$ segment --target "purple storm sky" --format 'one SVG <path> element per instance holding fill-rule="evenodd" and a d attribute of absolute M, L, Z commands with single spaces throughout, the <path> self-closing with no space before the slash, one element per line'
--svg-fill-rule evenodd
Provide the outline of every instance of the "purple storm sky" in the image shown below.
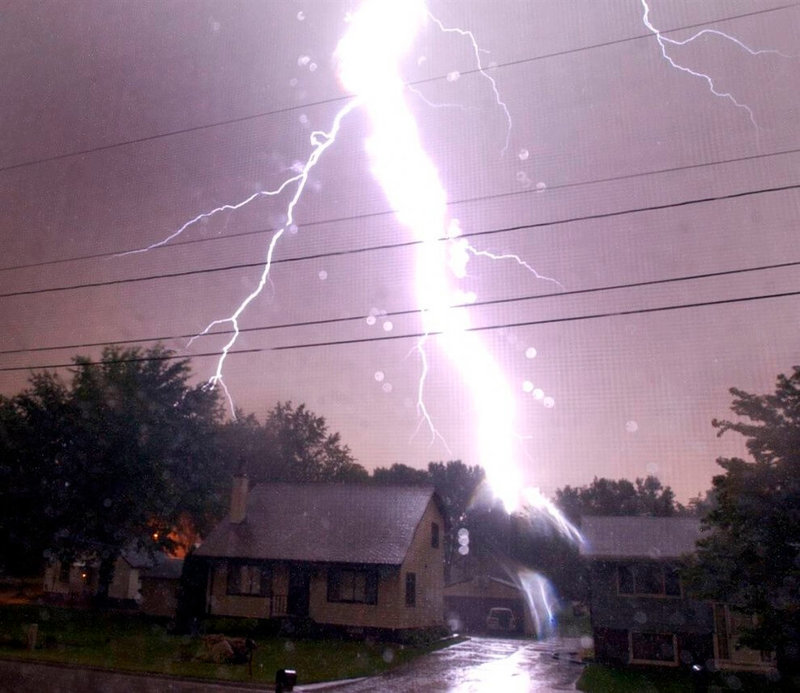
<path fill-rule="evenodd" d="M 735 437 L 717 439 L 709 421 L 729 413 L 729 386 L 768 393 L 776 375 L 798 363 L 800 308 L 800 288 L 797 266 L 741 271 L 800 260 L 796 231 L 800 202 L 800 57 L 800 4 L 745 0 L 651 0 L 651 22 L 679 41 L 706 27 L 726 31 L 754 48 L 781 51 L 754 56 L 714 34 L 669 50 L 680 63 L 713 76 L 717 88 L 751 107 L 757 128 L 744 110 L 710 92 L 706 81 L 670 67 L 644 23 L 640 0 L 502 3 L 430 0 L 430 9 L 444 24 L 472 30 L 513 121 L 508 152 L 502 154 L 508 125 L 466 39 L 428 24 L 402 67 L 420 132 L 447 190 L 450 211 L 477 250 L 516 254 L 564 288 L 538 279 L 513 261 L 471 258 L 463 287 L 490 304 L 467 309 L 516 391 L 525 480 L 548 494 L 564 484 L 585 484 L 593 478 L 656 475 L 684 500 L 708 487 L 719 455 L 742 453 Z M 0 225 L 3 251 L 0 266 L 0 392 L 9 396 L 24 387 L 31 367 L 68 363 L 77 352 L 97 356 L 101 348 L 78 345 L 162 337 L 167 346 L 186 356 L 218 352 L 227 337 L 184 338 L 233 312 L 257 281 L 271 231 L 281 225 L 288 196 L 264 199 L 190 227 L 168 247 L 118 258 L 112 255 L 157 242 L 200 213 L 278 186 L 310 152 L 310 131 L 328 129 L 345 100 L 331 55 L 357 2 L 31 0 L 24 3 L 2 0 L 0 4 Z M 475 464 L 473 407 L 464 383 L 431 338 L 426 402 L 448 449 L 422 426 L 415 406 L 420 364 L 408 334 L 416 334 L 413 249 L 371 174 L 364 146 L 368 123 L 358 110 L 345 119 L 340 135 L 314 170 L 296 213 L 297 230 L 281 238 L 269 286 L 241 317 L 242 329 L 311 323 L 243 333 L 234 348 L 257 351 L 228 358 L 224 379 L 238 407 L 262 417 L 279 399 L 303 403 L 326 418 L 366 468 L 457 458 Z M 214 374 L 215 358 L 192 359 L 198 382 Z M 729 274 L 648 285 L 643 282 L 723 272 Z M 29 293 L 91 282 L 101 286 Z M 350 343 L 272 351 L 317 342 Z"/>

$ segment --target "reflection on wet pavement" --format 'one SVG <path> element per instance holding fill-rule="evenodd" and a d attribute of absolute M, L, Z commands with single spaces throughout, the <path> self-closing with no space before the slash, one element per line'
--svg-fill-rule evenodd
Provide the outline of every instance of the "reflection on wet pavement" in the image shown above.
<path fill-rule="evenodd" d="M 356 682 L 343 686 L 340 690 L 355 693 L 370 691 L 404 692 L 429 691 L 460 693 L 477 693 L 487 691 L 502 691 L 506 693 L 519 693 L 573 690 L 582 670 L 581 666 L 568 660 L 568 653 L 577 650 L 576 642 L 569 640 L 538 641 L 515 639 L 472 638 L 468 641 L 429 654 L 382 676 Z"/>

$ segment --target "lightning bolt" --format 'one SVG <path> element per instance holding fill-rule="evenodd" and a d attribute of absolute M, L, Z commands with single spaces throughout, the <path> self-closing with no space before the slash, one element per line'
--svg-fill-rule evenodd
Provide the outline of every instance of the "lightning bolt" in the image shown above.
<path fill-rule="evenodd" d="M 703 36 L 716 36 L 734 44 L 752 56 L 771 54 L 787 58 L 791 57 L 773 49 L 761 50 L 753 49 L 737 38 L 724 32 L 714 29 L 704 29 L 683 40 L 676 40 L 665 36 L 652 23 L 650 19 L 651 10 L 646 0 L 641 0 L 643 11 L 642 21 L 646 27 L 656 38 L 661 50 L 662 57 L 675 69 L 705 81 L 711 93 L 716 96 L 730 101 L 734 106 L 746 112 L 753 126 L 758 130 L 758 125 L 751 107 L 740 101 L 731 93 L 718 89 L 712 77 L 705 73 L 696 71 L 678 62 L 668 53 L 667 46 L 684 46 Z"/>
<path fill-rule="evenodd" d="M 447 215 L 446 195 L 436 169 L 422 147 L 416 124 L 404 99 L 405 87 L 397 66 L 428 18 L 442 29 L 473 37 L 468 32 L 447 29 L 429 14 L 423 0 L 400 0 L 391 3 L 367 0 L 352 18 L 349 28 L 336 49 L 340 80 L 346 89 L 357 96 L 370 118 L 372 131 L 367 140 L 367 151 L 373 171 L 398 219 L 420 242 L 417 260 L 416 292 L 426 333 L 440 333 L 439 343 L 470 387 L 476 411 L 479 458 L 485 469 L 494 493 L 508 509 L 517 507 L 522 483 L 519 467 L 515 464 L 514 435 L 515 410 L 512 392 L 503 372 L 477 337 L 468 331 L 469 321 L 464 311 L 453 311 L 461 294 L 453 280 L 464 275 L 468 257 Z M 423 362 L 423 377 L 427 372 L 423 338 L 416 344 Z M 427 418 L 420 390 L 418 405 Z M 443 235 L 451 239 L 446 243 L 440 242 Z"/>
<path fill-rule="evenodd" d="M 504 155 L 507 151 L 509 147 L 512 122 L 510 111 L 501 96 L 495 80 L 492 76 L 487 73 L 483 66 L 481 58 L 481 50 L 474 34 L 470 31 L 459 28 L 455 28 L 447 27 L 427 9 L 425 9 L 426 16 L 444 33 L 455 33 L 469 39 L 480 74 L 489 81 L 494 95 L 496 104 L 501 108 L 505 116 L 507 124 L 505 143 L 501 153 Z"/>
<path fill-rule="evenodd" d="M 253 300 L 259 296 L 267 282 L 271 271 L 274 252 L 278 242 L 288 228 L 294 224 L 294 211 L 305 189 L 310 173 L 326 150 L 334 143 L 344 117 L 360 105 L 358 100 L 352 100 L 337 112 L 329 131 L 314 131 L 310 137 L 312 151 L 298 174 L 288 179 L 275 191 L 259 193 L 251 196 L 237 206 L 240 207 L 264 195 L 277 195 L 293 183 L 297 183 L 295 189 L 287 205 L 285 213 L 286 220 L 283 226 L 274 233 L 268 245 L 265 260 L 260 277 L 255 289 L 244 299 L 230 316 L 212 321 L 204 330 L 190 340 L 189 345 L 196 339 L 208 333 L 214 326 L 228 323 L 233 329 L 232 335 L 221 351 L 214 374 L 208 381 L 209 386 L 220 385 L 228 400 L 231 411 L 235 415 L 233 400 L 223 380 L 223 368 L 229 352 L 239 337 L 239 318 Z M 190 224 L 230 206 L 226 206 L 197 217 L 159 244 L 161 244 L 181 233 Z"/>

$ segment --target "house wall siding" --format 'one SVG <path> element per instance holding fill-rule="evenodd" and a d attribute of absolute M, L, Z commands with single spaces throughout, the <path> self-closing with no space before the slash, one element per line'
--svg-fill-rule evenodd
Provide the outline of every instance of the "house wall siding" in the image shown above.
<path fill-rule="evenodd" d="M 257 618 L 262 619 L 270 617 L 270 597 L 247 595 L 227 595 L 227 584 L 228 566 L 226 561 L 220 561 L 214 563 L 209 572 L 209 614 L 247 618 Z"/>

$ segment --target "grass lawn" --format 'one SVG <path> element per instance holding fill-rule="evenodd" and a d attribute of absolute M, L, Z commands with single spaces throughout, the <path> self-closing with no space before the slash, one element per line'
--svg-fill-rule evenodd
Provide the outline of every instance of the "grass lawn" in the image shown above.
<path fill-rule="evenodd" d="M 689 672 L 683 669 L 651 668 L 626 669 L 590 663 L 585 669 L 577 684 L 577 689 L 589 693 L 684 693 L 695 690 L 724 691 L 734 690 L 741 691 L 777 692 L 783 690 L 763 676 L 751 673 L 733 672 L 717 672 L 712 675 L 705 688 L 694 689 L 695 682 Z"/>
<path fill-rule="evenodd" d="M 169 634 L 163 623 L 138 615 L 53 607 L 12 605 L 0 607 L 0 656 L 101 667 L 112 669 L 239 681 L 273 682 L 276 669 L 291 668 L 297 670 L 300 682 L 305 683 L 373 675 L 437 647 L 413 647 L 370 641 L 324 639 L 320 640 L 280 637 L 256 638 L 257 646 L 253 658 L 251 680 L 247 664 L 218 664 L 193 660 L 194 656 L 201 648 L 200 638 Z M 24 648 L 24 624 L 38 623 L 37 646 L 33 651 Z"/>

